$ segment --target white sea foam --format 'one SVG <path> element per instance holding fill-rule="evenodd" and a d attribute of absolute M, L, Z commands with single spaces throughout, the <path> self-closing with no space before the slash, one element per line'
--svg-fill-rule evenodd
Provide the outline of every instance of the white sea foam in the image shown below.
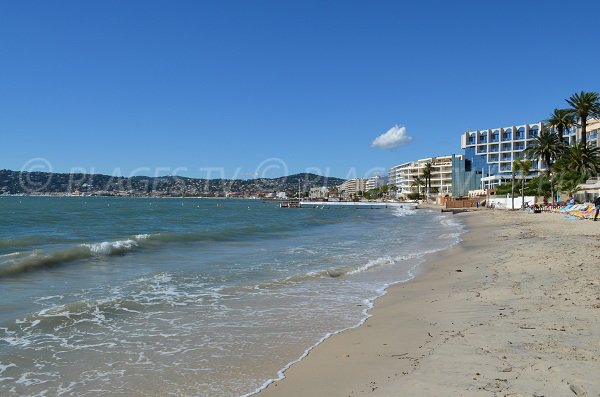
<path fill-rule="evenodd" d="M 383 257 L 368 261 L 365 265 L 362 266 L 349 272 L 348 271 L 348 275 L 352 275 L 360 273 L 368 270 L 371 268 L 384 265 L 391 265 L 395 263 L 394 259 L 393 259 L 389 256 L 385 256 Z"/>
<path fill-rule="evenodd" d="M 20 252 L 14 252 L 12 253 L 0 255 L 0 259 L 3 258 L 8 258 L 20 255 L 22 253 Z"/>
<path fill-rule="evenodd" d="M 129 239 L 125 240 L 121 240 L 110 242 L 104 242 L 88 244 L 82 244 L 82 246 L 88 247 L 92 253 L 96 254 L 109 255 L 114 253 L 123 252 L 138 246 L 138 242 L 136 240 Z"/>
<path fill-rule="evenodd" d="M 395 207 L 392 212 L 393 215 L 397 217 L 403 217 L 408 215 L 412 215 L 416 214 L 417 211 L 400 207 Z"/>
<path fill-rule="evenodd" d="M 16 367 L 16 364 L 12 363 L 8 364 L 4 364 L 0 363 L 0 375 L 3 374 L 6 370 L 7 369 L 12 367 Z"/>
<path fill-rule="evenodd" d="M 438 239 L 454 239 L 460 237 L 461 233 L 446 233 L 438 236 Z"/>

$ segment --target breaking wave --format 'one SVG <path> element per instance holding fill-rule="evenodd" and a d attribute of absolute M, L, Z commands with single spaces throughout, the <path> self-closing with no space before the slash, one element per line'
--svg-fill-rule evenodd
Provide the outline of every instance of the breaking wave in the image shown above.
<path fill-rule="evenodd" d="M 51 252 L 46 252 L 41 250 L 37 250 L 26 252 L 17 252 L 5 255 L 0 258 L 0 277 L 15 276 L 24 273 L 57 266 L 73 261 L 87 259 L 97 256 L 102 256 L 121 255 L 138 247 L 141 241 L 147 239 L 137 236 L 130 239 L 79 245 Z"/>
<path fill-rule="evenodd" d="M 287 227 L 265 229 L 257 226 L 249 226 L 237 228 L 230 228 L 219 231 L 214 231 L 183 233 L 139 234 L 127 239 L 92 243 L 85 243 L 50 252 L 41 250 L 37 250 L 11 253 L 0 256 L 0 277 L 14 276 L 24 273 L 57 266 L 74 261 L 87 259 L 99 256 L 109 256 L 122 255 L 140 248 L 144 246 L 148 248 L 157 248 L 164 244 L 213 242 L 242 240 L 251 237 L 271 237 L 281 236 Z"/>

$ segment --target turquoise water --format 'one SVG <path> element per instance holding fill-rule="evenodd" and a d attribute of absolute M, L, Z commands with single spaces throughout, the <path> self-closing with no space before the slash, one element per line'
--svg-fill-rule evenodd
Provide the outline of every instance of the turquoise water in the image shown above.
<path fill-rule="evenodd" d="M 463 226 L 445 215 L 424 210 L 380 209 L 280 209 L 276 203 L 246 200 L 97 198 L 54 197 L 0 197 L 0 396 L 99 396 L 103 395 L 180 396 L 236 396 L 248 394 L 280 375 L 279 371 L 327 335 L 360 324 L 372 302 L 390 283 L 408 280 L 426 253 L 442 249 L 457 242 Z"/>

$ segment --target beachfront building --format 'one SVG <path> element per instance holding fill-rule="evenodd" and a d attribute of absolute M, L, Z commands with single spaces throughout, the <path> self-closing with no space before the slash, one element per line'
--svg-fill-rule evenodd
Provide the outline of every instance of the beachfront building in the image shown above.
<path fill-rule="evenodd" d="M 432 157 L 404 163 L 398 165 L 389 169 L 389 184 L 397 186 L 397 194 L 404 197 L 409 193 L 417 193 L 417 188 L 414 183 L 417 176 L 424 180 L 423 173 L 427 163 L 431 162 L 432 166 L 431 175 L 431 193 L 446 195 L 447 194 L 452 194 L 452 173 L 453 159 L 463 160 L 463 155 L 448 155 L 444 156 Z M 426 190 L 426 186 L 422 186 L 421 192 Z"/>
<path fill-rule="evenodd" d="M 460 156 L 452 155 L 452 196 L 456 197 L 467 196 L 471 193 L 480 189 L 481 184 L 482 170 L 473 170 L 471 161 L 467 161 L 464 156 Z"/>
<path fill-rule="evenodd" d="M 586 121 L 586 130 L 587 142 L 592 146 L 596 147 L 600 147 L 600 119 L 591 118 Z M 572 144 L 576 142 L 580 141 L 582 132 L 580 123 L 569 130 L 563 133 L 563 141 L 568 144 Z M 552 131 L 557 132 L 553 129 L 552 127 Z"/>
<path fill-rule="evenodd" d="M 347 180 L 340 185 L 338 189 L 343 199 L 349 200 L 354 198 L 358 196 L 364 192 L 366 188 L 366 179 L 357 178 Z"/>
<path fill-rule="evenodd" d="M 481 172 L 481 183 L 480 190 L 493 188 L 501 184 L 510 182 L 512 177 L 512 165 L 515 160 L 525 159 L 524 150 L 533 145 L 543 126 L 542 122 L 536 123 L 465 132 L 461 136 L 461 146 L 465 152 L 464 156 L 467 164 L 467 171 Z M 546 167 L 540 159 L 531 159 L 531 167 L 530 174 L 525 178 L 527 180 L 539 175 Z"/>
<path fill-rule="evenodd" d="M 366 181 L 365 188 L 366 191 L 379 188 L 380 187 L 386 185 L 388 180 L 386 176 L 381 176 L 377 175 L 367 179 Z"/>

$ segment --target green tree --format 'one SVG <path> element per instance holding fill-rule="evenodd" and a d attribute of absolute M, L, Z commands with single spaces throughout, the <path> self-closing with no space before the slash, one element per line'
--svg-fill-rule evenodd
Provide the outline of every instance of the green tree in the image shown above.
<path fill-rule="evenodd" d="M 327 195 L 328 199 L 330 197 L 337 197 L 339 194 L 339 188 L 336 186 L 334 186 L 329 189 L 328 190 Z"/>
<path fill-rule="evenodd" d="M 511 206 L 511 210 L 514 210 L 514 204 L 515 186 L 515 182 L 516 172 L 518 169 L 519 165 L 517 160 L 512 161 L 511 172 L 511 201 L 512 205 Z"/>
<path fill-rule="evenodd" d="M 571 173 L 569 178 L 569 174 L 565 174 L 565 176 L 559 184 L 559 187 L 562 192 L 566 192 L 569 197 L 573 197 L 580 189 L 579 186 L 580 182 L 579 175 Z"/>
<path fill-rule="evenodd" d="M 388 185 L 383 185 L 379 187 L 379 191 L 383 194 L 387 194 L 389 189 Z"/>
<path fill-rule="evenodd" d="M 576 144 L 569 146 L 560 159 L 556 164 L 556 168 L 562 173 L 575 173 L 580 176 L 580 180 L 584 180 L 592 176 L 597 176 L 600 169 L 600 155 L 599 148 L 590 146 L 581 142 L 576 143 Z"/>
<path fill-rule="evenodd" d="M 582 91 L 579 94 L 575 93 L 568 99 L 565 100 L 571 107 L 570 111 L 581 120 L 581 141 L 584 145 L 587 145 L 587 119 L 589 116 L 596 117 L 600 116 L 600 95 L 595 92 L 586 92 Z"/>
<path fill-rule="evenodd" d="M 542 174 L 542 175 L 532 178 L 525 186 L 525 191 L 526 195 L 549 197 L 553 194 L 550 181 L 546 176 L 547 175 Z"/>
<path fill-rule="evenodd" d="M 411 187 L 416 187 L 417 189 L 417 200 L 420 199 L 421 187 L 422 185 L 423 187 L 424 183 L 423 179 L 419 176 L 415 176 L 412 182 L 411 183 Z"/>
<path fill-rule="evenodd" d="M 569 131 L 575 124 L 574 114 L 571 109 L 561 109 L 555 108 L 552 113 L 550 117 L 547 121 L 550 126 L 555 128 L 560 142 L 563 143 L 563 136 L 565 131 Z"/>
<path fill-rule="evenodd" d="M 529 147 L 524 151 L 526 156 L 532 159 L 541 158 L 544 163 L 546 176 L 550 182 L 551 188 L 552 202 L 554 203 L 554 198 L 551 174 L 554 162 L 560 157 L 564 150 L 562 141 L 559 138 L 557 134 L 544 127 Z"/>
<path fill-rule="evenodd" d="M 431 190 L 431 180 L 433 168 L 433 166 L 431 162 L 427 162 L 424 167 L 422 174 L 424 181 L 426 189 L 427 194 L 428 196 Z"/>
<path fill-rule="evenodd" d="M 531 160 L 515 160 L 513 163 L 513 169 L 518 170 L 520 174 L 521 184 L 521 191 L 522 201 L 521 208 L 524 209 L 525 207 L 524 196 L 525 198 L 525 179 L 528 175 L 530 171 L 531 167 Z M 514 197 L 513 199 L 513 210 L 514 208 Z"/>

